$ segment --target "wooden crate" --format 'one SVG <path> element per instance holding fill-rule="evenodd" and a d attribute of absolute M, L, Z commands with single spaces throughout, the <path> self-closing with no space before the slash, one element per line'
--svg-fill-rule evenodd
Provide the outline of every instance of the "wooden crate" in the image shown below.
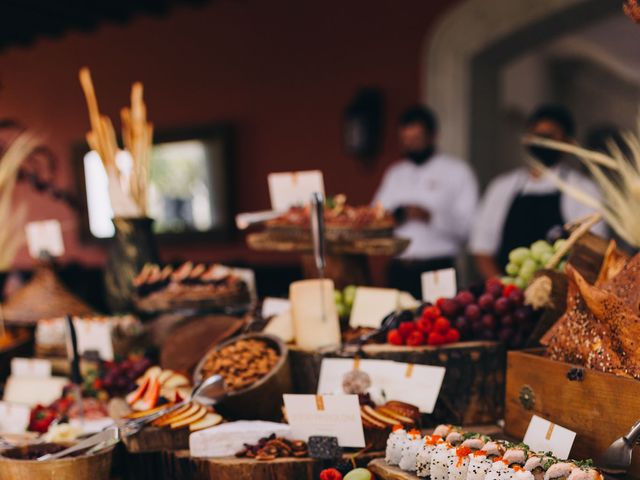
<path fill-rule="evenodd" d="M 440 394 L 433 413 L 424 418 L 424 425 L 434 425 L 439 423 L 470 424 L 492 424 L 503 417 L 504 379 L 506 360 L 504 346 L 496 342 L 480 341 L 478 342 L 464 342 L 438 347 L 410 347 L 387 345 L 366 345 L 360 350 L 352 348 L 319 353 L 290 348 L 290 352 L 294 390 L 298 393 L 316 393 L 321 363 L 324 357 L 352 358 L 357 355 L 361 358 L 388 360 L 425 365 L 443 366 L 447 369 Z"/>
<path fill-rule="evenodd" d="M 508 353 L 505 409 L 505 433 L 518 439 L 523 438 L 531 418 L 535 414 L 578 433 L 570 456 L 575 459 L 598 458 L 614 440 L 627 433 L 628 429 L 638 420 L 640 409 L 640 381 L 591 370 L 583 369 L 583 379 L 579 381 L 568 380 L 567 373 L 572 369 L 580 367 L 546 358 L 542 349 Z M 640 478 L 640 455 L 635 455 L 629 478 Z"/>

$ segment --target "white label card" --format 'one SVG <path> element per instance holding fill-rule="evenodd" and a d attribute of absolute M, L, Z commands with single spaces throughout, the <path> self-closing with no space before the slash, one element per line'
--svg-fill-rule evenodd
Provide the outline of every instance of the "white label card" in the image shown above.
<path fill-rule="evenodd" d="M 421 277 L 423 301 L 434 303 L 440 298 L 451 298 L 455 296 L 457 292 L 456 271 L 452 268 L 422 273 Z"/>
<path fill-rule="evenodd" d="M 33 258 L 38 260 L 43 252 L 55 257 L 63 256 L 65 251 L 60 221 L 56 220 L 47 220 L 46 221 L 28 222 L 25 227 L 29 254 Z"/>
<path fill-rule="evenodd" d="M 21 377 L 44 378 L 50 377 L 52 369 L 50 360 L 31 358 L 22 358 L 16 357 L 11 360 L 11 375 L 15 377 Z"/>
<path fill-rule="evenodd" d="M 285 211 L 292 207 L 306 204 L 310 202 L 311 196 L 314 192 L 320 192 L 324 197 L 324 184 L 322 171 L 317 170 L 309 171 L 274 173 L 268 174 L 268 183 L 272 209 L 278 211 Z"/>
<path fill-rule="evenodd" d="M 534 451 L 550 451 L 557 457 L 561 459 L 567 459 L 570 453 L 576 434 L 576 433 L 542 418 L 538 416 L 534 415 L 531 420 L 523 441 Z"/>
<path fill-rule="evenodd" d="M 112 338 L 112 327 L 110 322 L 107 318 L 103 319 L 76 319 L 74 321 L 74 326 L 76 330 L 79 354 L 81 355 L 89 351 L 96 351 L 101 359 L 107 361 L 112 361 L 114 357 Z"/>
<path fill-rule="evenodd" d="M 307 440 L 311 436 L 328 436 L 337 437 L 339 445 L 343 447 L 363 448 L 365 444 L 364 432 L 361 417 L 359 400 L 357 395 L 302 395 L 284 394 L 283 396 L 288 420 L 292 430 L 293 438 Z"/>
<path fill-rule="evenodd" d="M 70 381 L 66 378 L 62 377 L 34 378 L 35 377 L 19 377 L 9 376 L 6 383 L 5 387 L 3 400 L 7 402 L 34 406 L 37 404 L 48 405 L 61 397 L 64 386 Z"/>
<path fill-rule="evenodd" d="M 380 391 L 386 400 L 397 400 L 415 405 L 424 413 L 432 413 L 440 391 L 446 370 L 445 367 L 420 365 L 384 360 L 328 358 L 322 360 L 318 386 L 318 394 L 344 394 L 342 382 L 345 374 L 355 369 L 369 374 L 373 394 Z"/>
<path fill-rule="evenodd" d="M 394 289 L 365 287 L 357 287 L 350 318 L 350 326 L 355 328 L 358 327 L 379 328 L 383 319 L 389 314 L 397 310 L 399 302 L 399 291 Z"/>
<path fill-rule="evenodd" d="M 262 307 L 262 317 L 266 319 L 289 312 L 290 312 L 291 308 L 291 304 L 289 300 L 280 298 L 270 297 L 266 297 L 263 302 Z"/>
<path fill-rule="evenodd" d="M 25 405 L 15 404 L 7 402 L 0 402 L 0 434 L 18 434 L 23 433 L 26 431 L 29 424 L 30 416 L 30 408 Z"/>

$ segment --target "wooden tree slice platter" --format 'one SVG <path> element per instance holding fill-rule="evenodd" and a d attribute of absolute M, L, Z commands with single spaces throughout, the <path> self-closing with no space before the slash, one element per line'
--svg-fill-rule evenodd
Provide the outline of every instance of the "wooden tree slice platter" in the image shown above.
<path fill-rule="evenodd" d="M 383 480 L 419 480 L 418 476 L 402 470 L 398 467 L 388 465 L 384 459 L 376 459 L 369 462 L 368 468 L 379 478 Z"/>

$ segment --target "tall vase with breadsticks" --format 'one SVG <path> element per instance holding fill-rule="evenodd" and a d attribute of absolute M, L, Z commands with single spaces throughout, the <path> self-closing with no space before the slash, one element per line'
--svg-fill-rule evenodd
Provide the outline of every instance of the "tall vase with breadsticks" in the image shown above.
<path fill-rule="evenodd" d="M 143 98 L 143 85 L 139 82 L 133 83 L 131 91 L 131 105 L 121 109 L 121 122 L 123 145 L 131 162 L 119 162 L 123 152 L 119 147 L 113 123 L 106 115 L 101 114 L 89 69 L 85 67 L 80 70 L 79 78 L 87 101 L 91 129 L 86 136 L 87 141 L 92 150 L 99 154 L 108 178 L 109 195 L 114 216 L 115 236 L 109 250 L 105 272 L 105 280 L 107 299 L 110 309 L 115 312 L 127 311 L 132 307 L 133 279 L 146 263 L 158 263 L 158 256 L 156 243 L 152 228 L 153 221 L 147 217 L 147 199 L 153 132 L 153 126 L 147 119 L 147 110 Z"/>

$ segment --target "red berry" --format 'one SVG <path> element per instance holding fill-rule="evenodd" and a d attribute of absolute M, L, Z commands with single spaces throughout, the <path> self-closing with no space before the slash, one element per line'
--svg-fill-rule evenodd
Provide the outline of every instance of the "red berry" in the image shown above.
<path fill-rule="evenodd" d="M 445 341 L 445 337 L 441 334 L 435 331 L 434 331 L 429 334 L 427 343 L 432 346 L 443 345 Z"/>
<path fill-rule="evenodd" d="M 475 301 L 475 299 L 474 294 L 467 290 L 462 290 L 464 291 L 459 292 L 454 299 L 463 307 L 465 307 Z"/>
<path fill-rule="evenodd" d="M 494 307 L 496 314 L 500 315 L 504 315 L 508 313 L 510 309 L 510 303 L 509 299 L 503 297 L 499 298 L 495 301 Z"/>
<path fill-rule="evenodd" d="M 519 306 L 523 304 L 524 302 L 524 293 L 519 289 L 517 289 L 510 292 L 508 298 L 511 303 L 515 306 Z"/>
<path fill-rule="evenodd" d="M 493 310 L 494 302 L 494 298 L 491 294 L 487 293 L 486 293 L 482 295 L 481 295 L 478 300 L 478 304 L 481 309 L 487 312 Z"/>
<path fill-rule="evenodd" d="M 435 322 L 433 327 L 434 331 L 439 333 L 441 334 L 445 334 L 450 328 L 450 321 L 444 317 L 439 317 Z"/>
<path fill-rule="evenodd" d="M 492 330 L 495 328 L 496 324 L 496 320 L 494 316 L 490 314 L 486 314 L 482 316 L 482 320 L 481 321 L 484 328 L 488 330 Z"/>
<path fill-rule="evenodd" d="M 441 316 L 441 311 L 439 307 L 435 306 L 430 306 L 424 309 L 422 317 L 427 319 L 434 320 L 440 316 Z"/>
<path fill-rule="evenodd" d="M 441 297 L 436 300 L 436 306 L 441 309 L 444 302 L 446 302 L 447 299 Z"/>
<path fill-rule="evenodd" d="M 499 286 L 500 288 L 504 287 L 500 279 L 496 277 L 492 277 L 492 278 L 487 279 L 485 283 L 485 289 L 489 289 L 491 287 Z"/>
<path fill-rule="evenodd" d="M 389 344 L 396 345 L 403 345 L 404 341 L 403 337 L 398 329 L 391 329 L 387 334 L 387 341 Z"/>
<path fill-rule="evenodd" d="M 472 321 L 479 319 L 481 315 L 481 311 L 480 307 L 476 304 L 470 304 L 465 308 L 465 312 L 464 313 L 466 318 Z"/>
<path fill-rule="evenodd" d="M 519 291 L 519 289 L 516 285 L 512 284 L 508 284 L 510 285 L 506 285 L 503 290 L 503 296 L 505 297 L 509 297 L 510 294 L 514 291 Z"/>
<path fill-rule="evenodd" d="M 343 477 L 342 473 L 338 470 L 334 468 L 329 468 L 322 471 L 321 472 L 319 478 L 321 480 L 341 480 L 344 478 Z"/>
<path fill-rule="evenodd" d="M 455 343 L 459 341 L 460 339 L 460 332 L 455 329 L 451 329 L 446 333 L 445 338 L 447 343 Z"/>
<path fill-rule="evenodd" d="M 420 346 L 425 344 L 425 338 L 424 333 L 418 330 L 413 330 L 415 331 L 411 332 L 407 338 L 406 344 L 409 346 Z"/>
<path fill-rule="evenodd" d="M 398 329 L 403 338 L 408 338 L 409 334 L 416 330 L 416 324 L 413 322 L 404 322 L 399 325 Z"/>
<path fill-rule="evenodd" d="M 433 328 L 432 322 L 429 320 L 422 318 L 416 322 L 417 328 L 417 329 L 425 334 L 427 334 L 431 332 Z"/>

